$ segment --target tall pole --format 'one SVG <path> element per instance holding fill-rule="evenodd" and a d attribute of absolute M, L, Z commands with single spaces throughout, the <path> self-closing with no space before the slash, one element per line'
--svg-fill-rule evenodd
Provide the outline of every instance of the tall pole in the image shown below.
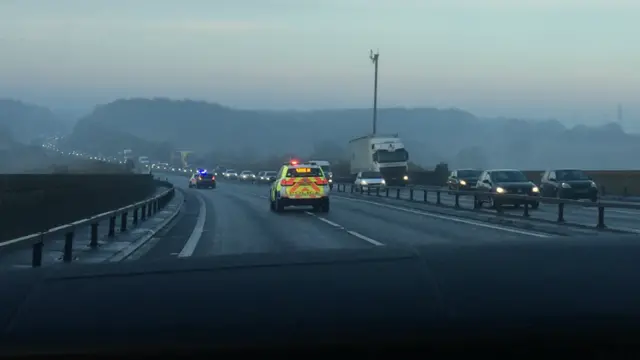
<path fill-rule="evenodd" d="M 374 79 L 374 91 L 373 114 L 373 133 L 375 136 L 377 129 L 377 100 L 378 78 L 378 70 L 379 52 L 373 53 L 373 50 L 370 50 L 370 58 L 373 63 L 375 68 Z"/>

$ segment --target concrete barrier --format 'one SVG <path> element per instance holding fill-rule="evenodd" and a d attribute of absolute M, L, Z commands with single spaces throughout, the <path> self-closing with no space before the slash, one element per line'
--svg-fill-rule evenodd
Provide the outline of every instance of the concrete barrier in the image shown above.
<path fill-rule="evenodd" d="M 140 201 L 152 195 L 155 191 L 156 184 L 152 176 L 146 175 L 120 174 L 50 174 L 46 175 L 28 174 L 0 175 L 0 241 L 47 230 L 51 228 Z"/>

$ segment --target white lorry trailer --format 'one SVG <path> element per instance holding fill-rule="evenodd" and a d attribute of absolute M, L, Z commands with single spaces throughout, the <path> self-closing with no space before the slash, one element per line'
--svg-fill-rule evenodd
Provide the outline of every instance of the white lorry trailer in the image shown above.
<path fill-rule="evenodd" d="M 409 155 L 402 141 L 397 134 L 393 135 L 369 135 L 353 139 L 349 143 L 350 173 L 355 176 L 358 172 L 368 172 L 372 171 L 381 173 L 387 185 L 392 186 L 400 186 L 405 185 L 409 182 L 408 171 L 408 163 Z"/>

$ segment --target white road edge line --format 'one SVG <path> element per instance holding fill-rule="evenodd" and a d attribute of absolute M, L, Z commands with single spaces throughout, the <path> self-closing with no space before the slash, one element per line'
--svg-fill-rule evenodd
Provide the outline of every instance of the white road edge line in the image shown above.
<path fill-rule="evenodd" d="M 107 259 L 105 262 L 120 262 L 128 259 L 141 248 L 146 244 L 170 223 L 180 214 L 183 208 L 184 200 L 184 195 L 180 195 L 183 197 L 176 210 L 171 216 L 164 220 L 158 225 L 153 229 L 149 229 L 149 233 L 141 238 L 135 241 L 130 245 Z"/>
<path fill-rule="evenodd" d="M 196 195 L 200 203 L 200 209 L 197 220 L 196 224 L 191 234 L 186 243 L 181 251 L 178 255 L 179 258 L 192 256 L 201 238 L 203 232 L 206 219 L 206 205 L 204 200 L 201 195 Z"/>
<path fill-rule="evenodd" d="M 334 227 L 338 228 L 345 231 L 349 234 L 360 239 L 370 243 L 371 244 L 377 246 L 384 246 L 384 244 L 368 237 L 357 232 L 349 230 L 338 224 L 322 217 L 320 217 L 313 213 L 309 212 L 305 212 L 306 214 L 311 216 Z"/>
<path fill-rule="evenodd" d="M 550 235 L 511 228 L 464 219 L 450 216 L 442 215 L 395 206 L 366 200 L 349 198 L 340 196 L 333 196 L 340 199 L 365 203 L 400 211 L 433 218 L 467 224 L 497 230 L 542 238 L 547 238 L 551 237 Z"/>

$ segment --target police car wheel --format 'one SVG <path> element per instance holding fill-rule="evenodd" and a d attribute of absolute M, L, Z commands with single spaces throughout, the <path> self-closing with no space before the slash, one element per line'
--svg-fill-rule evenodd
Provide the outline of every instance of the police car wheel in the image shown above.
<path fill-rule="evenodd" d="M 276 199 L 275 204 L 275 211 L 278 212 L 283 212 L 285 207 L 284 206 L 281 202 Z"/>
<path fill-rule="evenodd" d="M 328 200 L 326 200 L 322 202 L 319 207 L 320 212 L 327 213 L 330 211 L 330 201 Z"/>

